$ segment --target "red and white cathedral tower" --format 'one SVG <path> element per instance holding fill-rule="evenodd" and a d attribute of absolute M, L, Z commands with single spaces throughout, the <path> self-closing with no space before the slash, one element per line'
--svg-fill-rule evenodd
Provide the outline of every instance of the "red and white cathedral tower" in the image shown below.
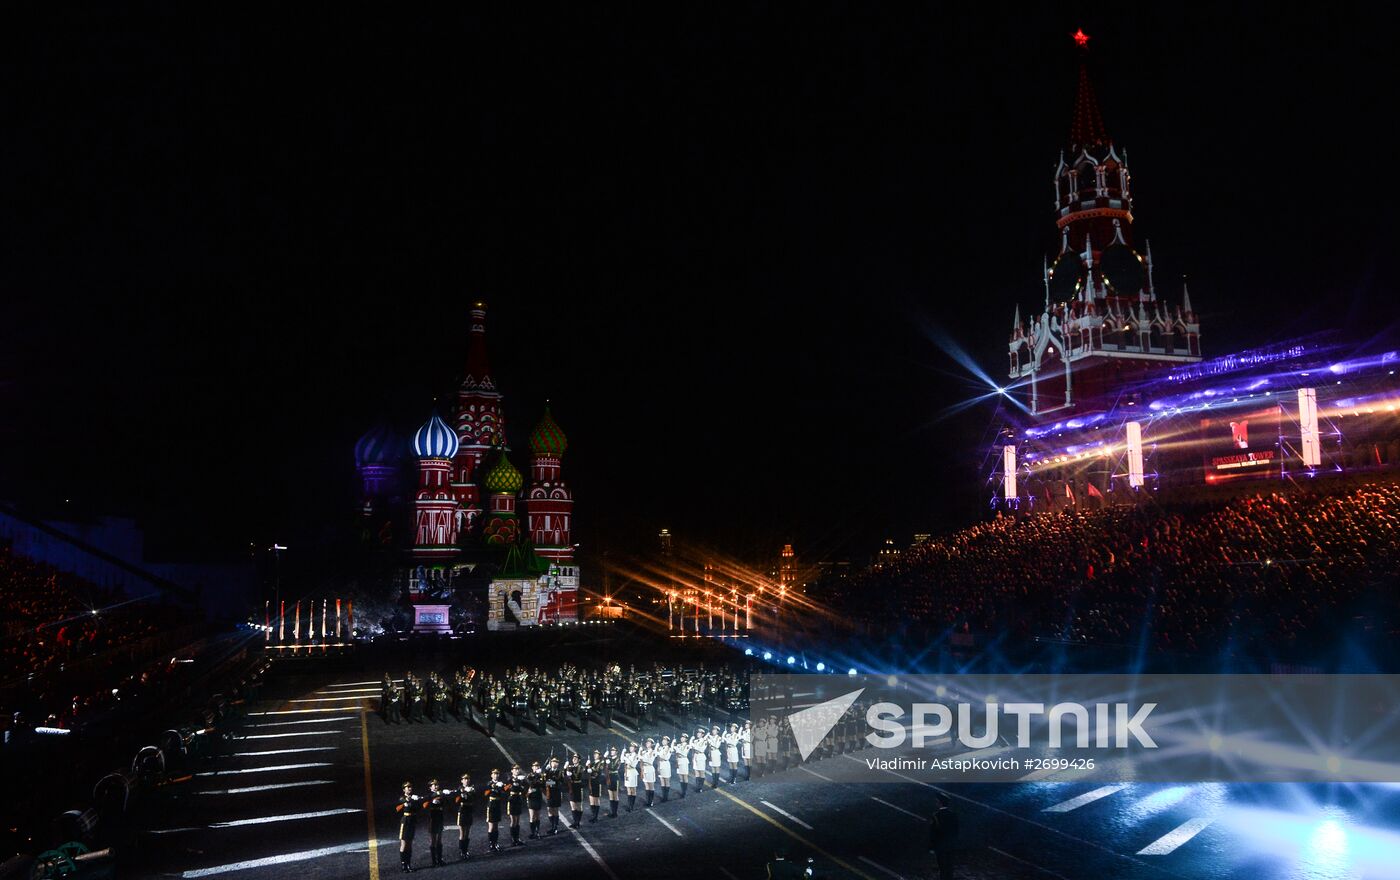
<path fill-rule="evenodd" d="M 1054 174 L 1056 224 L 1060 241 L 1058 254 L 1044 267 L 1044 306 L 1023 322 L 1018 304 L 1009 341 L 1010 392 L 1025 400 L 1032 414 L 1049 418 L 1108 408 L 1117 403 L 1122 391 L 1169 365 L 1200 360 L 1200 325 L 1184 287 L 1179 306 L 1163 302 L 1155 291 L 1150 245 L 1142 255 L 1134 248 L 1134 220 L 1127 155 L 1107 134 L 1086 61 L 1089 37 L 1080 31 L 1073 36 L 1081 51 L 1077 91 L 1068 149 L 1062 153 Z"/>
<path fill-rule="evenodd" d="M 415 500 L 415 535 L 413 557 L 420 562 L 447 560 L 458 554 L 458 504 L 450 482 L 454 456 L 459 452 L 458 435 L 436 413 L 415 433 L 413 443 L 415 453 L 419 460 L 419 486 Z"/>
<path fill-rule="evenodd" d="M 471 308 L 467 350 L 466 371 L 458 392 L 455 416 L 455 426 L 458 448 L 453 460 L 451 483 L 453 493 L 461 508 L 462 529 L 469 531 L 474 528 L 483 512 L 483 502 L 478 485 L 482 464 L 495 450 L 506 448 L 505 422 L 502 397 L 491 375 L 488 356 L 485 327 L 486 307 L 485 302 L 474 302 Z"/>
<path fill-rule="evenodd" d="M 526 501 L 528 534 L 538 556 L 558 564 L 568 564 L 573 562 L 573 549 L 571 537 L 573 498 L 561 475 L 561 458 L 567 447 L 567 440 L 547 405 L 543 416 L 531 432 L 529 440 L 532 455 L 531 482 Z"/>

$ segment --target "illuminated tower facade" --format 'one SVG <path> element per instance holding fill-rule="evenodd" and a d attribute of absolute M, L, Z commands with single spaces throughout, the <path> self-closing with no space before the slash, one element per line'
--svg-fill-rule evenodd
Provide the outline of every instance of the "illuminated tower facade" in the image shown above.
<path fill-rule="evenodd" d="M 1108 135 L 1089 71 L 1087 52 L 1089 37 L 1081 31 L 1074 35 L 1081 57 L 1068 148 L 1062 152 L 1053 176 L 1059 252 L 1043 268 L 1043 305 L 1025 322 L 1017 305 L 1009 341 L 1009 389 L 1033 414 L 1051 419 L 1104 409 L 1118 403 L 1123 390 L 1174 364 L 1198 361 L 1201 355 L 1200 324 L 1183 285 L 1181 302 L 1169 305 L 1154 290 L 1151 249 L 1136 250 L 1130 174 L 1126 155 Z"/>
<path fill-rule="evenodd" d="M 526 499 L 527 527 L 537 555 L 546 560 L 563 564 L 573 562 L 571 535 L 573 498 L 561 475 L 561 459 L 567 448 L 567 438 L 553 418 L 547 405 L 544 414 L 530 434 L 529 443 L 532 457 L 531 468 L 531 485 Z"/>
<path fill-rule="evenodd" d="M 414 434 L 413 447 L 419 461 L 419 485 L 415 500 L 415 537 L 413 555 L 419 561 L 442 561 L 458 554 L 458 504 L 451 485 L 452 463 L 460 448 L 456 434 L 436 413 Z"/>
<path fill-rule="evenodd" d="M 471 306 L 465 374 L 458 391 L 455 415 L 455 429 L 459 446 L 454 458 L 451 479 L 452 491 L 460 506 L 463 531 L 474 531 L 482 512 L 482 499 L 478 484 L 482 465 L 496 449 L 506 449 L 503 399 L 491 374 L 486 341 L 486 306 L 484 302 L 476 302 Z"/>

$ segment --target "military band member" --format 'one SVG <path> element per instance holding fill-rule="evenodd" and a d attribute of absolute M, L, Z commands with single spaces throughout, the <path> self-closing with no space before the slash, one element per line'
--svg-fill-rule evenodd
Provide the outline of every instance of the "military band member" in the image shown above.
<path fill-rule="evenodd" d="M 390 683 L 385 705 L 386 711 L 386 722 L 399 725 L 403 720 L 401 708 L 403 697 L 403 690 L 396 685 Z M 386 680 L 389 678 L 386 673 Z"/>
<path fill-rule="evenodd" d="M 429 783 L 429 793 L 423 803 L 428 815 L 430 839 L 430 858 L 432 866 L 441 866 L 446 864 L 442 854 L 442 836 L 445 825 L 444 812 L 449 799 L 447 795 L 443 792 L 437 779 L 432 779 Z"/>
<path fill-rule="evenodd" d="M 594 749 L 589 762 L 585 765 L 584 773 L 587 780 L 588 794 L 590 809 L 590 823 L 596 823 L 598 818 L 606 771 L 603 755 L 600 750 Z"/>
<path fill-rule="evenodd" d="M 490 776 L 490 781 L 487 785 L 484 792 L 487 803 L 486 818 L 490 853 L 499 852 L 499 827 L 505 808 L 510 796 L 511 784 L 500 779 L 501 771 L 497 769 L 492 769 Z"/>
<path fill-rule="evenodd" d="M 578 753 L 574 752 L 571 756 L 569 763 L 563 770 L 564 781 L 567 786 L 572 821 L 569 828 L 578 830 L 582 816 L 582 803 L 586 774 Z"/>
<path fill-rule="evenodd" d="M 424 722 L 426 718 L 426 700 L 424 694 L 422 682 L 413 677 L 411 673 L 405 673 L 405 695 L 408 702 L 408 715 L 409 721 Z"/>
<path fill-rule="evenodd" d="M 449 694 L 445 682 L 438 677 L 434 676 L 432 691 L 432 719 L 436 722 L 446 722 L 448 718 L 448 706 Z"/>
<path fill-rule="evenodd" d="M 386 672 L 381 682 L 380 711 L 383 718 L 388 721 L 390 717 L 390 704 L 393 698 L 395 687 L 390 675 Z"/>
<path fill-rule="evenodd" d="M 746 720 L 740 736 L 741 754 L 743 765 L 744 778 L 747 782 L 751 777 L 751 770 L 753 757 L 752 742 L 752 720 Z"/>
<path fill-rule="evenodd" d="M 521 841 L 521 814 L 525 812 L 525 800 L 529 790 L 529 779 L 525 777 L 525 772 L 518 763 L 511 766 L 511 787 L 510 794 L 505 799 L 505 815 L 511 818 L 511 846 L 525 846 L 524 841 Z"/>
<path fill-rule="evenodd" d="M 616 818 L 618 814 L 619 798 L 619 786 L 622 780 L 622 762 L 616 745 L 609 748 L 605 764 L 607 774 L 606 781 L 610 806 L 610 818 Z"/>
<path fill-rule="evenodd" d="M 721 729 L 719 725 L 713 725 L 710 732 L 706 738 L 706 745 L 708 756 L 708 763 L 712 787 L 717 789 L 719 785 L 719 775 L 722 764 L 722 740 Z"/>
<path fill-rule="evenodd" d="M 591 689 L 586 682 L 579 685 L 577 697 L 578 701 L 577 706 L 578 709 L 579 729 L 583 735 L 587 735 L 589 718 L 592 706 Z"/>
<path fill-rule="evenodd" d="M 650 808 L 654 802 L 656 778 L 656 752 L 654 739 L 648 737 L 640 754 L 641 781 L 645 790 L 645 807 Z"/>
<path fill-rule="evenodd" d="M 525 775 L 526 801 L 530 833 L 529 838 L 533 840 L 539 839 L 538 831 L 539 825 L 539 813 L 543 806 L 545 778 L 539 761 L 534 761 L 531 766 L 531 771 Z"/>
<path fill-rule="evenodd" d="M 414 869 L 411 863 L 412 855 L 412 845 L 416 830 L 417 819 L 423 800 L 414 794 L 412 783 L 405 781 L 402 786 L 402 795 L 395 807 L 396 812 L 401 813 L 400 836 L 399 834 L 401 867 L 402 872 L 412 872 Z"/>
<path fill-rule="evenodd" d="M 697 730 L 691 741 L 691 763 L 692 773 L 698 793 L 704 789 L 706 766 L 706 748 L 707 738 L 703 726 Z"/>
<path fill-rule="evenodd" d="M 691 751 L 689 734 L 680 734 L 673 748 L 677 757 L 676 768 L 676 774 L 680 780 L 680 797 L 684 800 L 689 786 L 690 770 L 690 757 Z"/>
<path fill-rule="evenodd" d="M 666 803 L 669 798 L 670 785 L 672 774 L 672 757 L 674 750 L 670 737 L 664 735 L 655 753 L 656 763 L 657 783 L 661 792 L 661 802 Z"/>
<path fill-rule="evenodd" d="M 473 819 L 473 802 L 478 790 L 471 783 L 470 774 L 463 773 L 459 781 L 459 788 L 454 794 L 454 800 L 457 807 L 457 822 L 459 833 L 459 850 L 463 860 L 469 858 L 469 834 Z"/>
<path fill-rule="evenodd" d="M 551 825 L 549 834 L 557 834 L 559 829 L 559 809 L 562 804 L 563 786 L 563 775 L 560 768 L 560 760 L 555 756 L 551 755 L 543 775 L 545 788 L 545 805 Z"/>
<path fill-rule="evenodd" d="M 728 766 L 728 781 L 731 786 L 736 782 L 738 770 L 740 735 L 738 723 L 731 723 L 723 738 L 725 753 L 725 759 Z"/>

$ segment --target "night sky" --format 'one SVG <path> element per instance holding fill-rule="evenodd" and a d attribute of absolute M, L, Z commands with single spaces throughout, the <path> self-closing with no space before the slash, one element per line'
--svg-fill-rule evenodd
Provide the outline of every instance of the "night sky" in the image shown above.
<path fill-rule="evenodd" d="M 954 526 L 978 514 L 990 405 L 945 418 L 947 407 L 985 390 L 934 341 L 953 339 L 994 376 L 1004 375 L 1012 308 L 1041 302 L 1041 256 L 1056 251 L 1050 172 L 1068 137 L 1077 57 L 1069 33 L 1084 27 L 1108 132 L 1130 155 L 1138 241 L 1152 239 L 1158 292 L 1174 303 L 1188 273 L 1208 355 L 1338 323 L 1373 330 L 1397 322 L 1393 33 L 1365 16 L 1222 3 L 1198 14 L 1175 4 L 1046 4 L 1031 10 L 982 3 L 896 12 L 858 4 L 662 5 L 648 17 L 582 4 L 513 8 L 521 17 L 408 19 L 403 10 L 175 5 L 15 15 L 1 28 L 0 198 L 0 495 L 139 516 L 158 555 L 217 559 L 272 538 L 313 548 L 354 519 L 353 441 L 384 416 L 411 430 L 452 390 L 464 363 L 468 303 L 487 300 L 492 363 L 504 392 L 516 465 L 525 468 L 524 437 L 548 398 L 571 443 L 565 462 L 585 548 L 637 549 L 661 527 L 754 558 L 792 540 L 805 557 L 868 553 L 883 537 Z"/>

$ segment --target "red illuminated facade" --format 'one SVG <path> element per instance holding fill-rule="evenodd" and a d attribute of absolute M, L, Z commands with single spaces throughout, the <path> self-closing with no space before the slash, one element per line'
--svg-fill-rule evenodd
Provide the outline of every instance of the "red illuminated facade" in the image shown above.
<path fill-rule="evenodd" d="M 529 435 L 530 466 L 528 479 L 513 465 L 507 440 L 503 397 L 492 374 L 487 349 L 485 303 L 471 304 L 465 369 L 450 416 L 434 415 L 412 435 L 409 452 L 416 467 L 416 490 L 412 496 L 412 556 L 416 564 L 442 567 L 466 560 L 463 554 L 475 548 L 507 548 L 527 545 L 542 564 L 573 565 L 573 496 L 563 477 L 563 458 L 568 441 L 548 407 Z M 361 508 L 366 517 L 378 517 L 391 508 L 404 448 L 391 429 L 382 425 L 371 430 L 358 442 L 355 452 L 365 497 Z"/>

